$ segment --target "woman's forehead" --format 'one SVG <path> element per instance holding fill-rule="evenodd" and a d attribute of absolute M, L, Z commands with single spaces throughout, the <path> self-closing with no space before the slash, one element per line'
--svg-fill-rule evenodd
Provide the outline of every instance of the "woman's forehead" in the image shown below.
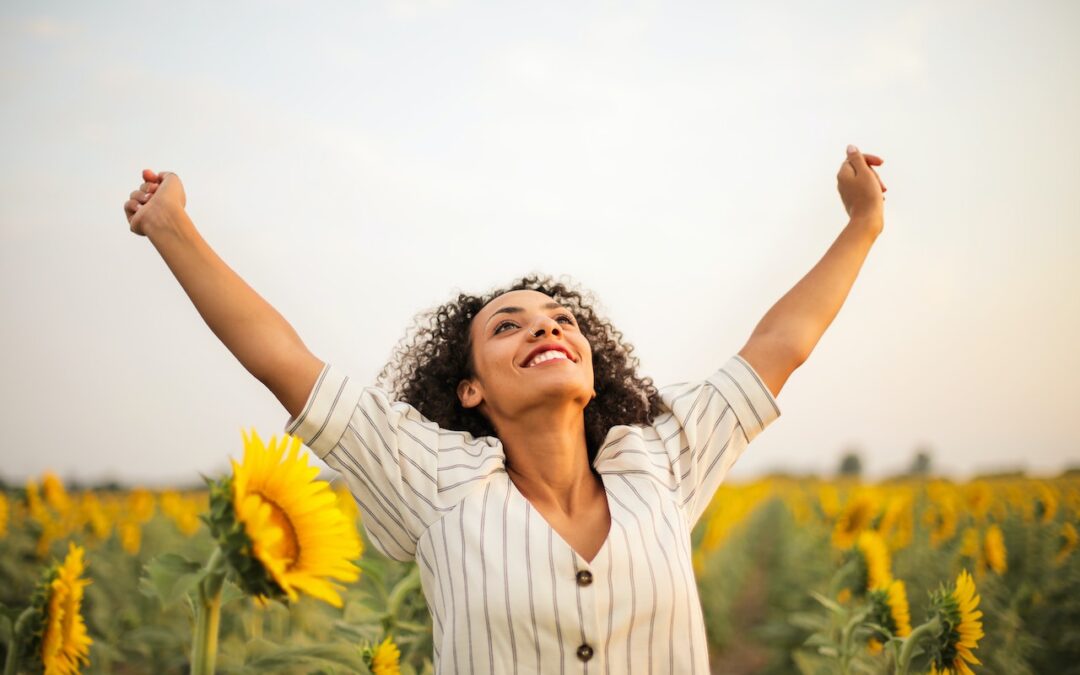
<path fill-rule="evenodd" d="M 539 291 L 525 289 L 520 290 L 508 291 L 494 298 L 481 308 L 480 312 L 489 311 L 494 311 L 502 307 L 512 305 L 537 305 L 550 303 L 555 301 L 549 296 Z"/>
<path fill-rule="evenodd" d="M 539 291 L 524 289 L 522 290 L 509 291 L 495 297 L 479 310 L 471 322 L 473 326 L 479 326 L 478 331 L 489 320 L 494 312 L 498 312 L 502 308 L 514 306 L 527 308 L 533 306 L 541 307 L 556 302 L 553 298 Z"/>

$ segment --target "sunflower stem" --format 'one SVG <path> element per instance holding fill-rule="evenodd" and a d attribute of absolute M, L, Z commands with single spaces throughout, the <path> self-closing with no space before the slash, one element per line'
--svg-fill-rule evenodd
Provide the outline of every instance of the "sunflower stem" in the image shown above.
<path fill-rule="evenodd" d="M 850 662 L 853 655 L 853 635 L 855 630 L 865 619 L 869 612 L 868 608 L 864 608 L 854 613 L 842 630 L 841 635 L 841 670 L 844 675 L 849 673 Z"/>
<path fill-rule="evenodd" d="M 253 601 L 252 603 L 251 622 L 250 637 L 253 639 L 261 639 L 263 636 L 263 616 L 264 612 L 262 607 L 257 602 Z"/>
<path fill-rule="evenodd" d="M 26 624 L 29 620 L 33 611 L 33 607 L 29 607 L 20 614 L 15 623 L 12 632 L 12 636 L 8 646 L 8 650 L 5 662 L 4 675 L 15 675 L 17 672 L 18 660 L 18 656 L 20 648 L 20 638 L 26 629 Z"/>
<path fill-rule="evenodd" d="M 216 548 L 206 566 L 206 575 L 198 585 L 198 601 L 196 605 L 196 616 L 195 631 L 192 648 L 192 675 L 213 675 L 215 669 L 220 618 L 221 596 L 226 571 L 224 557 L 220 548 Z"/>
<path fill-rule="evenodd" d="M 914 654 L 914 650 L 920 640 L 925 636 L 929 634 L 936 634 L 940 632 L 941 626 L 940 618 L 936 615 L 934 618 L 916 628 L 912 632 L 905 640 L 901 649 L 896 671 L 897 675 L 907 675 L 910 667 L 910 663 Z"/>

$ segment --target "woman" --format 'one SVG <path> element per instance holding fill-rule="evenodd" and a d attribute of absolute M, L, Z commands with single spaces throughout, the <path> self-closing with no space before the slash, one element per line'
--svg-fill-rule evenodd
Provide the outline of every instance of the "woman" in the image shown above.
<path fill-rule="evenodd" d="M 705 628 L 691 562 L 690 532 L 731 466 L 753 438 L 781 414 L 775 398 L 793 370 L 804 362 L 839 309 L 883 223 L 883 186 L 871 168 L 883 160 L 851 149 L 836 178 L 850 222 L 820 262 L 764 316 L 743 348 L 705 379 L 658 389 L 635 373 L 638 363 L 618 331 L 597 315 L 588 296 L 564 284 L 531 276 L 482 296 L 462 295 L 423 316 L 411 341 L 404 340 L 374 386 L 365 386 L 310 353 L 289 324 L 215 255 L 186 216 L 183 187 L 176 174 L 144 171 L 144 182 L 124 206 L 133 233 L 149 237 L 212 330 L 251 373 L 274 393 L 291 415 L 284 429 L 298 436 L 346 480 L 358 502 L 369 539 L 386 555 L 400 561 L 417 560 L 434 627 L 435 665 L 439 673 L 709 672 Z"/>

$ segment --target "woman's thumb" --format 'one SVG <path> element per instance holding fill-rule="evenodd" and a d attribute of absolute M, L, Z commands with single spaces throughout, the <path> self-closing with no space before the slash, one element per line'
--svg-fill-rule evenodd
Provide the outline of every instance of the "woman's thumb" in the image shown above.
<path fill-rule="evenodd" d="M 847 147 L 847 159 L 850 164 L 851 162 L 852 168 L 856 171 L 856 175 L 860 170 L 868 169 L 868 166 L 862 154 L 856 146 L 849 144 Z"/>

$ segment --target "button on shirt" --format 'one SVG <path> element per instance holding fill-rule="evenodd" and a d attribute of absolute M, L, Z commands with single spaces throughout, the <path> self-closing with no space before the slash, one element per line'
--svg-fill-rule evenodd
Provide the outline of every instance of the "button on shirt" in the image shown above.
<path fill-rule="evenodd" d="M 454 673 L 710 673 L 705 626 L 692 565 L 690 533 L 732 465 L 754 437 L 781 414 L 777 402 L 750 364 L 737 354 L 704 380 L 669 385 L 659 390 L 662 412 L 649 424 L 612 426 L 593 463 L 604 485 L 612 522 L 605 542 L 591 561 L 576 552 L 515 487 L 506 472 L 503 448 L 498 438 L 439 428 L 408 403 L 392 400 L 383 389 L 364 385 L 327 362 L 299 415 L 286 423 L 285 431 L 298 437 L 343 477 L 358 503 L 367 537 L 384 555 L 401 562 L 417 560 L 433 626 L 435 669 L 442 675 Z"/>

